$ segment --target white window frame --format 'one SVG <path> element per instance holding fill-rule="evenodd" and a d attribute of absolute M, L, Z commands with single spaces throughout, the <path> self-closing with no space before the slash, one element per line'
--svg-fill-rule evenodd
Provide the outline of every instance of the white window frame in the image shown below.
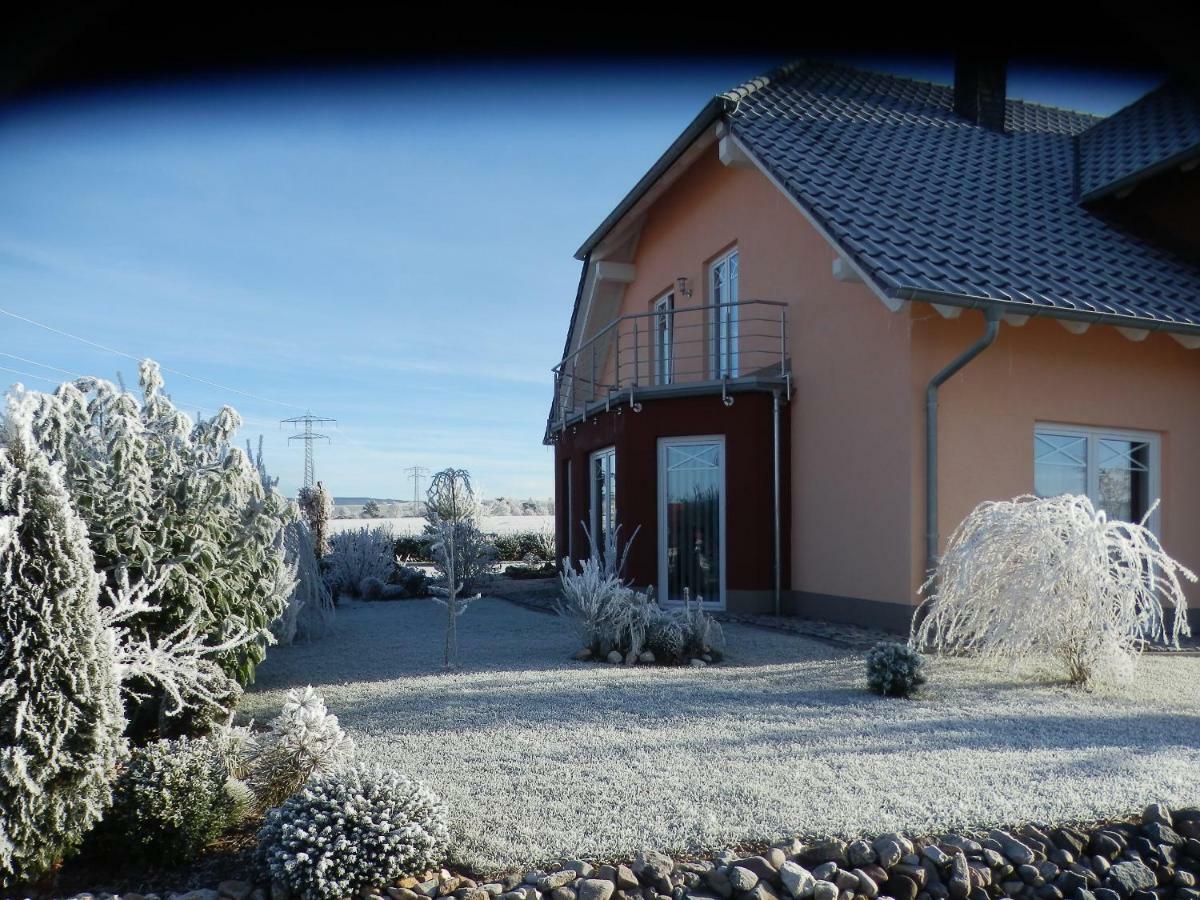
<path fill-rule="evenodd" d="M 732 283 L 727 277 L 725 285 L 725 294 L 719 302 L 723 304 L 736 303 L 740 300 L 740 264 L 739 249 L 734 247 L 709 263 L 707 273 L 708 306 L 712 317 L 710 350 L 712 375 L 713 379 L 737 378 L 739 374 L 739 347 L 738 306 L 720 307 L 718 303 L 713 281 L 715 272 L 724 264 L 728 270 L 728 264 L 732 259 L 738 258 L 738 287 L 731 292 L 729 287 Z M 729 347 L 729 370 L 725 371 L 726 355 L 722 350 Z"/>
<path fill-rule="evenodd" d="M 592 538 L 602 550 L 606 544 L 605 535 L 600 526 L 600 506 L 597 499 L 595 472 L 595 462 L 599 457 L 611 456 L 611 481 L 609 485 L 610 524 L 613 529 L 617 528 L 616 516 L 616 461 L 615 446 L 610 446 L 592 452 L 588 458 L 589 523 Z"/>
<path fill-rule="evenodd" d="M 719 443 L 720 474 L 719 524 L 720 559 L 720 597 L 717 602 L 705 601 L 704 608 L 710 610 L 724 611 L 726 607 L 727 581 L 727 540 L 728 534 L 726 510 L 728 487 L 727 480 L 725 435 L 700 435 L 659 438 L 657 442 L 657 478 L 658 586 L 657 595 L 662 606 L 681 606 L 682 602 L 669 599 L 667 564 L 667 524 L 666 520 L 667 498 L 667 447 Z"/>
<path fill-rule="evenodd" d="M 666 293 L 655 301 L 652 308 L 654 313 L 654 383 L 663 385 L 673 383 L 673 333 L 674 291 Z"/>
<path fill-rule="evenodd" d="M 1144 442 L 1148 445 L 1149 465 L 1149 502 L 1161 497 L 1160 434 L 1146 431 L 1095 426 L 1063 425 L 1051 422 L 1035 422 L 1032 461 L 1036 470 L 1037 436 L 1041 434 L 1066 436 L 1087 439 L 1086 474 L 1087 495 L 1094 505 L 1099 506 L 1099 443 L 1101 439 L 1124 440 Z M 1160 509 L 1156 508 L 1146 524 L 1154 534 L 1161 538 L 1160 525 Z"/>

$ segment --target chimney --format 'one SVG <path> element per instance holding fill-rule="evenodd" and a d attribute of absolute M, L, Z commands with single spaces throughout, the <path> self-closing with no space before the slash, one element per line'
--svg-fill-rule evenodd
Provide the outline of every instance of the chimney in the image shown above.
<path fill-rule="evenodd" d="M 1003 133 L 1006 95 L 1006 63 L 1004 59 L 965 55 L 956 57 L 954 71 L 954 110 L 957 115 L 983 127 Z"/>

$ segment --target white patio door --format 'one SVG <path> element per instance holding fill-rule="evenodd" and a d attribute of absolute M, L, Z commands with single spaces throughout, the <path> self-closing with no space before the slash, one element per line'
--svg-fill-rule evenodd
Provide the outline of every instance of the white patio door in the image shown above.
<path fill-rule="evenodd" d="M 685 587 L 693 599 L 702 598 L 706 606 L 725 608 L 725 492 L 724 441 L 721 436 L 660 439 L 658 472 L 659 490 L 659 598 L 662 603 L 682 603 Z"/>
<path fill-rule="evenodd" d="M 710 267 L 709 282 L 710 302 L 712 306 L 712 353 L 714 378 L 736 378 L 738 374 L 738 306 L 732 304 L 738 303 L 738 252 L 734 250 L 712 263 Z"/>

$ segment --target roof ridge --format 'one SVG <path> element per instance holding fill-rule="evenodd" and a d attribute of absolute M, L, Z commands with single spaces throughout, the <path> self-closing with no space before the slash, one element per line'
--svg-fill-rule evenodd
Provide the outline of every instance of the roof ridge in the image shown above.
<path fill-rule="evenodd" d="M 774 82 L 785 79 L 810 61 L 805 58 L 800 58 L 777 66 L 762 75 L 747 81 L 731 89 L 715 95 L 720 99 L 736 103 L 756 92 L 765 88 Z"/>

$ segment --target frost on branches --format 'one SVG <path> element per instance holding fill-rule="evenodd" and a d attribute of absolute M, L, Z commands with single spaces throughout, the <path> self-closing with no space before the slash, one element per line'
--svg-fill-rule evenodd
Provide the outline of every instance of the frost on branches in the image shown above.
<path fill-rule="evenodd" d="M 158 365 L 146 360 L 140 367 L 141 399 L 99 379 L 82 379 L 62 385 L 53 395 L 33 395 L 33 435 L 50 459 L 63 465 L 70 497 L 85 524 L 105 590 L 101 602 L 112 608 L 120 626 L 144 648 L 160 648 L 175 658 L 209 659 L 227 679 L 221 705 L 230 708 L 240 685 L 248 682 L 272 638 L 268 627 L 282 613 L 295 581 L 277 537 L 288 516 L 288 502 L 267 484 L 244 452 L 229 443 L 241 419 L 228 407 L 194 424 L 166 398 Z M 134 734 L 185 732 L 203 727 L 194 717 L 203 709 L 207 715 L 220 692 L 207 664 L 204 678 L 171 692 L 145 667 L 130 686 L 139 699 L 133 709 Z"/>
<path fill-rule="evenodd" d="M 358 766 L 314 776 L 302 790 L 269 812 L 260 834 L 259 856 L 272 875 L 303 900 L 329 900 L 360 895 L 364 888 L 393 883 L 404 876 L 420 874 L 441 863 L 449 840 L 446 810 L 440 799 L 424 786 L 393 771 Z"/>
<path fill-rule="evenodd" d="M 99 586 L 85 525 L 72 508 L 60 466 L 51 464 L 34 443 L 29 420 L 39 400 L 18 389 L 11 395 L 0 459 L 0 886 L 9 887 L 39 878 L 76 845 L 101 816 L 110 799 L 110 782 L 121 752 L 124 723 L 112 651 L 112 641 L 101 619 L 97 596 Z"/>
<path fill-rule="evenodd" d="M 1131 676 L 1139 654 L 1148 641 L 1177 645 L 1180 636 L 1189 634 L 1180 575 L 1195 582 L 1197 576 L 1166 554 L 1146 524 L 1111 521 L 1084 496 L 1068 495 L 1042 499 L 1031 496 L 980 504 L 955 530 L 936 571 L 922 589 L 927 596 L 928 615 L 913 630 L 912 645 L 1020 661 L 1052 660 L 1073 683 L 1086 686 L 1119 682 Z"/>
<path fill-rule="evenodd" d="M 278 804 L 305 784 L 311 776 L 330 772 L 351 763 L 356 747 L 340 726 L 337 717 L 328 712 L 322 697 L 309 685 L 302 691 L 290 690 L 279 716 L 271 723 L 270 743 L 255 747 L 249 756 L 247 780 L 263 808 Z"/>

